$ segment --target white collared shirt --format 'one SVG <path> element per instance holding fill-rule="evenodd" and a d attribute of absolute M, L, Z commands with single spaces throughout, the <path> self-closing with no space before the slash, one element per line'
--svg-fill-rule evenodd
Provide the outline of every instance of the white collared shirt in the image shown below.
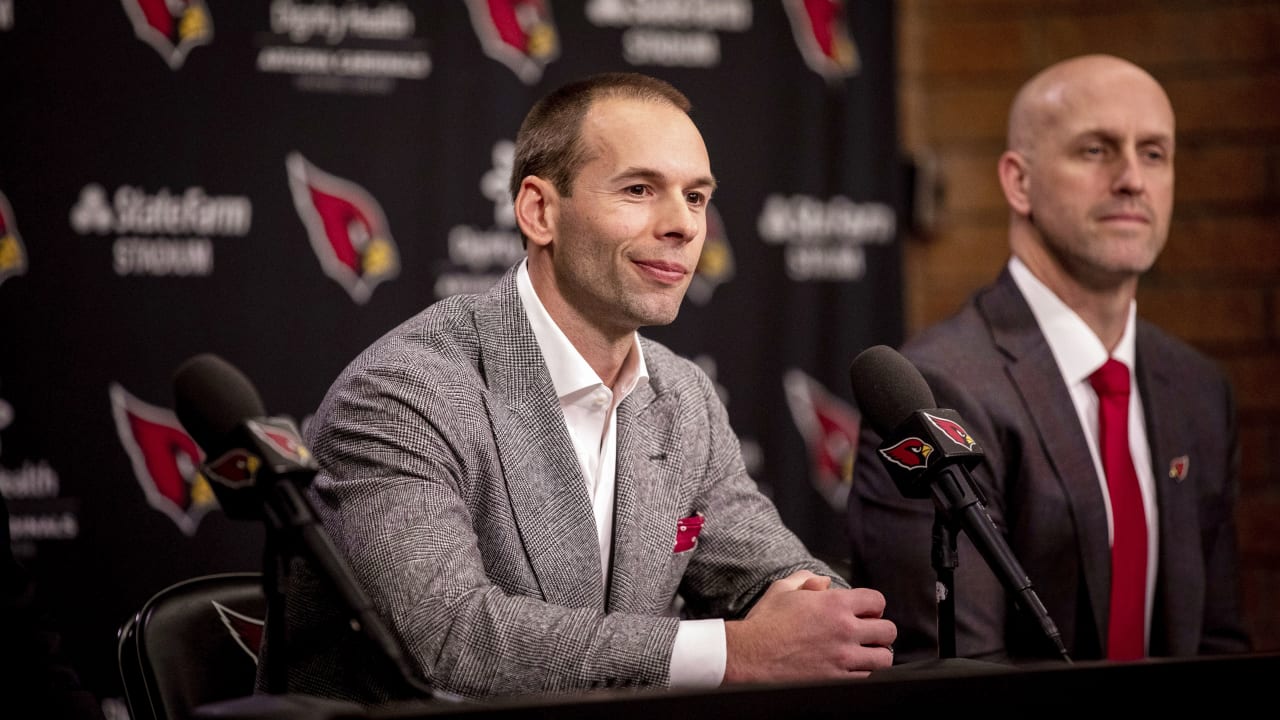
<path fill-rule="evenodd" d="M 1096 471 L 1107 516 L 1109 544 L 1114 535 L 1109 493 L 1099 450 L 1098 398 L 1089 380 L 1090 376 L 1104 364 L 1109 357 L 1105 346 L 1077 313 L 1070 308 L 1032 273 L 1017 257 L 1012 257 L 1008 265 L 1011 276 L 1027 302 L 1048 344 L 1073 401 Z M 1131 389 L 1128 424 L 1130 452 L 1139 482 L 1144 508 L 1148 539 L 1148 553 L 1145 607 L 1145 640 L 1149 643 L 1159 551 L 1159 517 L 1155 491 L 1155 479 L 1146 429 L 1144 412 L 1135 373 L 1136 353 L 1136 302 L 1131 302 L 1124 332 L 1112 356 L 1129 367 Z"/>
<path fill-rule="evenodd" d="M 605 384 L 555 323 L 536 294 L 524 260 L 517 271 L 517 290 L 540 350 L 546 362 L 584 477 L 596 526 L 602 576 L 607 588 L 609 578 L 616 488 L 617 406 L 649 377 L 638 334 L 634 335 L 631 349 L 624 361 L 615 393 Z M 681 621 L 672 652 L 669 676 L 671 687 L 715 687 L 722 683 L 727 655 L 723 620 Z"/>

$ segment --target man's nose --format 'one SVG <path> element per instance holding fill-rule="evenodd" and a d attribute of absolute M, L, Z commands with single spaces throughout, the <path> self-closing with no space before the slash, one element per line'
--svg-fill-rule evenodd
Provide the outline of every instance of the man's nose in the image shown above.
<path fill-rule="evenodd" d="M 664 238 L 684 242 L 688 242 L 697 237 L 701 226 L 701 211 L 690 206 L 683 192 L 670 193 L 660 203 L 661 207 L 658 218 L 657 234 Z"/>
<path fill-rule="evenodd" d="M 1146 169 L 1143 165 L 1141 154 L 1137 148 L 1127 148 L 1118 156 L 1113 187 L 1114 192 L 1133 195 L 1141 194 L 1145 191 L 1146 183 Z"/>

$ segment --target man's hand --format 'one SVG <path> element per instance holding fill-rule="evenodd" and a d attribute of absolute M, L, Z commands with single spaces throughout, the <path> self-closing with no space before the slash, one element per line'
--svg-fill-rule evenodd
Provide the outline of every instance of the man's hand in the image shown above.
<path fill-rule="evenodd" d="M 880 592 L 869 589 L 829 589 L 831 579 L 804 570 L 772 583 L 744 620 L 725 622 L 727 653 L 724 683 L 785 681 L 810 679 L 864 677 L 873 669 L 891 666 L 893 656 L 890 646 L 898 634 L 894 623 L 881 617 L 886 603 Z"/>

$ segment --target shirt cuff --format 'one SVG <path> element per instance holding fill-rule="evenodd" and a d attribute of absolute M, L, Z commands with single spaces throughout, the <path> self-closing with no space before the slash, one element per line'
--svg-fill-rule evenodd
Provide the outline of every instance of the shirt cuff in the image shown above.
<path fill-rule="evenodd" d="M 724 623 L 722 619 L 680 621 L 672 652 L 668 684 L 673 688 L 714 688 L 720 685 L 724 677 L 727 653 Z"/>

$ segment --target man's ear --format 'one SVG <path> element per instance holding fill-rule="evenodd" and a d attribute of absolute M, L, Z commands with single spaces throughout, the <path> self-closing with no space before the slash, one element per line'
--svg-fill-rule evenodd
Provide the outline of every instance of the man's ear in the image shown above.
<path fill-rule="evenodd" d="M 1030 179 L 1028 163 L 1025 156 L 1015 150 L 1007 150 L 1001 156 L 998 162 L 998 177 L 1009 207 L 1018 215 L 1027 216 L 1031 214 L 1031 204 L 1029 196 Z"/>
<path fill-rule="evenodd" d="M 521 231 L 530 243 L 543 247 L 549 245 L 553 238 L 558 218 L 560 196 L 552 184 L 534 175 L 524 177 L 514 202 L 514 214 Z"/>

